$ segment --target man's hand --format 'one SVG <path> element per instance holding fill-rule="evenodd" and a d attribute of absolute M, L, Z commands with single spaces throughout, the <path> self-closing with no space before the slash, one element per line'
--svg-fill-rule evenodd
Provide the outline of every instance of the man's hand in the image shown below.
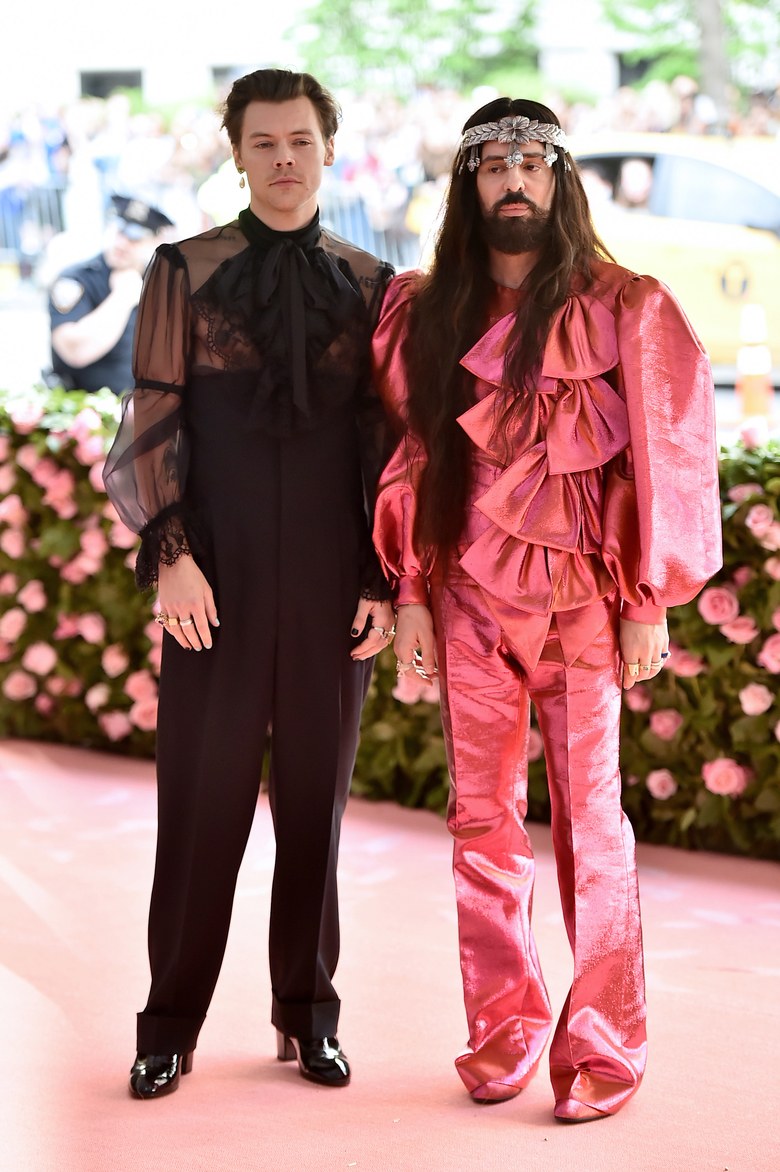
<path fill-rule="evenodd" d="M 160 613 L 169 617 L 165 629 L 183 648 L 199 650 L 212 648 L 211 626 L 219 626 L 215 603 L 211 588 L 205 577 L 191 556 L 185 555 L 172 565 L 160 565 L 158 598 Z"/>
<path fill-rule="evenodd" d="M 431 680 L 437 675 L 437 665 L 432 615 L 428 607 L 420 604 L 406 604 L 398 607 L 395 649 L 400 673 L 413 669 L 426 679 Z"/>
<path fill-rule="evenodd" d="M 666 621 L 656 624 L 647 624 L 621 618 L 619 636 L 622 661 L 623 689 L 630 689 L 635 684 L 653 678 L 661 669 L 668 655 L 669 639 Z"/>
<path fill-rule="evenodd" d="M 365 639 L 351 650 L 350 655 L 353 660 L 364 660 L 373 656 L 391 644 L 395 618 L 392 606 L 389 601 L 374 601 L 360 598 L 351 629 L 354 636 L 358 635 L 364 628 L 370 616 L 372 623 Z"/>

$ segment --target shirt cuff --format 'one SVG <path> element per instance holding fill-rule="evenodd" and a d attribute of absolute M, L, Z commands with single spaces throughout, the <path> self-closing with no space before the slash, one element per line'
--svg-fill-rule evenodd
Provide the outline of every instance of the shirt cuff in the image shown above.
<path fill-rule="evenodd" d="M 430 602 L 428 588 L 426 579 L 420 575 L 416 577 L 405 577 L 399 581 L 395 593 L 395 600 L 396 606 L 411 604 L 418 604 L 428 607 Z"/>
<path fill-rule="evenodd" d="M 633 605 L 623 601 L 620 616 L 623 619 L 652 625 L 664 622 L 667 614 L 667 607 L 659 606 L 651 602 L 646 602 L 639 605 Z"/>

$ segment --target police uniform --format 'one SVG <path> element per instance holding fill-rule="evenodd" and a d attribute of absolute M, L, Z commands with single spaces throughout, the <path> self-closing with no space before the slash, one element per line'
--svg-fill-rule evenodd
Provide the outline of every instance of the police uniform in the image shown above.
<path fill-rule="evenodd" d="M 49 297 L 50 328 L 52 333 L 63 323 L 80 321 L 103 303 L 111 292 L 110 281 L 112 270 L 101 254 L 66 269 L 53 284 Z M 97 361 L 78 368 L 70 366 L 52 345 L 51 352 L 52 370 L 56 380 L 69 390 L 78 389 L 94 392 L 106 386 L 118 395 L 133 385 L 131 363 L 137 309 L 133 308 L 129 315 L 124 331 L 114 346 Z M 134 239 L 147 232 L 155 233 L 172 223 L 163 213 L 140 200 L 124 196 L 113 196 L 112 201 L 122 234 Z"/>

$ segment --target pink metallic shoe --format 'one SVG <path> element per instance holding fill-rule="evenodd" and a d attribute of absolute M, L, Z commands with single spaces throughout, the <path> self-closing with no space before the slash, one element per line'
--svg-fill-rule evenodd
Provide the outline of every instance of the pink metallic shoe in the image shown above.
<path fill-rule="evenodd" d="M 559 1100 L 555 1105 L 554 1115 L 557 1121 L 571 1123 L 580 1123 L 608 1117 L 608 1113 L 572 1098 Z"/>
<path fill-rule="evenodd" d="M 490 1081 L 482 1084 L 470 1092 L 471 1097 L 474 1102 L 481 1105 L 491 1105 L 511 1100 L 519 1094 L 522 1088 L 506 1083 L 498 1081 Z"/>

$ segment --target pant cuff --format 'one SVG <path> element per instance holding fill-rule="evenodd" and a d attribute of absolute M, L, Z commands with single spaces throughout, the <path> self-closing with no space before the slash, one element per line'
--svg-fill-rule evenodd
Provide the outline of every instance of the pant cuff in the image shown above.
<path fill-rule="evenodd" d="M 142 1054 L 181 1054 L 189 1052 L 196 1048 L 198 1036 L 204 1020 L 204 1017 L 190 1018 L 154 1015 L 142 1012 L 137 1015 L 137 1051 Z"/>
<path fill-rule="evenodd" d="M 313 1003 L 280 1002 L 274 995 L 272 1006 L 272 1024 L 279 1030 L 289 1036 L 306 1039 L 333 1037 L 337 1032 L 341 1000 Z"/>

